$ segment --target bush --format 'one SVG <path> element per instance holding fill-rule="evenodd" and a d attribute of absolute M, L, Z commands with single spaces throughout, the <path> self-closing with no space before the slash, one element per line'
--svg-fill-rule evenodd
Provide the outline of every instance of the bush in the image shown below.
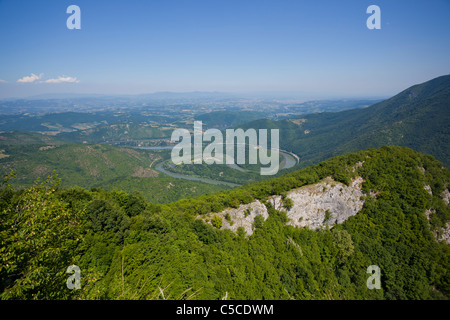
<path fill-rule="evenodd" d="M 212 221 L 212 225 L 218 229 L 220 229 L 222 227 L 223 223 L 223 219 L 219 216 L 218 215 L 214 215 L 212 218 L 211 223 Z"/>
<path fill-rule="evenodd" d="M 329 220 L 332 218 L 332 214 L 330 210 L 328 208 L 325 212 L 324 223 L 329 222 Z"/>
<path fill-rule="evenodd" d="M 262 227 L 264 223 L 264 219 L 262 215 L 256 215 L 256 218 L 255 216 L 253 226 L 254 230 L 256 228 L 262 228 Z"/>
<path fill-rule="evenodd" d="M 94 232 L 101 231 L 122 232 L 129 227 L 129 218 L 122 213 L 118 208 L 113 207 L 110 203 L 105 200 L 100 199 L 96 199 L 91 202 L 87 208 L 86 212 L 87 217 Z"/>
<path fill-rule="evenodd" d="M 286 198 L 283 199 L 283 206 L 287 211 L 291 210 L 294 205 L 294 203 L 292 199 L 286 197 Z"/>

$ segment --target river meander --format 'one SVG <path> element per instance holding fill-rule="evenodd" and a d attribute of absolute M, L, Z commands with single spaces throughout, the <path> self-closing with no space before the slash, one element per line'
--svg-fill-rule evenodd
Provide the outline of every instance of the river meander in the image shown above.
<path fill-rule="evenodd" d="M 194 181 L 198 181 L 210 184 L 219 185 L 225 185 L 231 187 L 237 187 L 241 185 L 224 181 L 185 175 L 168 171 L 163 166 L 165 162 L 169 162 L 170 160 L 165 161 L 160 163 L 156 166 L 156 170 L 172 177 Z M 279 150 L 279 151 L 283 158 L 280 164 L 280 170 L 290 169 L 298 163 L 298 157 L 293 154 L 283 150 Z M 174 146 L 157 146 L 155 147 L 140 147 L 136 149 L 153 150 L 171 150 Z M 228 166 L 234 169 L 244 172 L 246 170 L 242 168 L 235 164 Z"/>

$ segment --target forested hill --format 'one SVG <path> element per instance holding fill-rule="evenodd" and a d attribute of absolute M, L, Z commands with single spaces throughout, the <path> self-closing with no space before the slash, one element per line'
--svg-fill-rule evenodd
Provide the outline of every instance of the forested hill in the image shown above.
<path fill-rule="evenodd" d="M 210 128 L 218 128 L 222 129 L 242 124 L 258 119 L 262 119 L 266 117 L 266 115 L 264 112 L 254 111 L 216 111 L 208 113 L 197 115 L 194 120 L 202 121 L 204 125 Z"/>
<path fill-rule="evenodd" d="M 280 143 L 283 149 L 295 152 L 300 156 L 302 166 L 313 164 L 337 155 L 369 148 L 376 148 L 385 145 L 396 145 L 405 146 L 424 153 L 433 155 L 447 167 L 450 167 L 450 113 L 450 75 L 446 75 L 409 88 L 389 99 L 378 103 L 364 109 L 357 109 L 333 113 L 321 113 L 308 115 L 298 119 L 291 119 L 279 121 L 263 120 L 254 121 L 240 127 L 245 128 L 280 128 Z"/>
<path fill-rule="evenodd" d="M 434 158 L 403 147 L 383 147 L 340 156 L 286 175 L 223 192 L 161 205 L 147 203 L 142 198 L 122 192 L 108 192 L 100 190 L 60 189 L 52 178 L 23 191 L 15 191 L 5 180 L 0 191 L 0 254 L 0 299 L 222 299 L 225 295 L 229 299 L 448 299 L 450 295 L 450 247 L 443 239 L 448 238 L 450 172 Z M 270 196 L 280 196 L 285 199 L 288 191 L 317 183 L 326 178 L 348 185 L 356 178 L 362 179 L 360 200 L 364 203 L 359 211 L 342 223 L 316 230 L 288 225 L 289 206 L 275 209 L 268 200 Z M 240 227 L 235 232 L 221 228 L 221 219 L 205 220 L 211 213 L 216 215 L 229 207 L 236 208 L 257 200 L 264 204 L 268 212 L 267 219 L 255 218 L 251 236 Z M 73 263 L 81 268 L 81 289 L 71 291 L 66 286 L 67 277 L 66 270 Z M 381 288 L 370 290 L 367 286 L 367 267 L 376 264 L 381 270 Z"/>
<path fill-rule="evenodd" d="M 53 137 L 36 133 L 20 132 L 10 132 L 0 134 L 0 173 L 2 177 L 13 171 L 17 172 L 11 183 L 16 188 L 30 187 L 38 177 L 44 178 L 55 171 L 61 179 L 63 187 L 101 188 L 109 190 L 124 190 L 128 192 L 138 191 L 146 200 L 161 203 L 165 203 L 188 197 L 196 196 L 206 193 L 221 191 L 227 188 L 220 186 L 212 185 L 196 181 L 190 181 L 174 178 L 160 173 L 151 166 L 168 156 L 157 152 L 112 146 L 104 144 L 66 144 Z"/>

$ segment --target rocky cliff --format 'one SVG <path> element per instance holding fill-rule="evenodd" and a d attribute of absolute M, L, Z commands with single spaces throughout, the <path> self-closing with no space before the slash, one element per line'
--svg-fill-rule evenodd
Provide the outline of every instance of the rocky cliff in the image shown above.
<path fill-rule="evenodd" d="M 363 194 L 361 190 L 363 179 L 359 177 L 355 178 L 348 187 L 342 183 L 335 181 L 330 177 L 328 177 L 318 183 L 295 189 L 287 193 L 285 199 L 280 196 L 271 197 L 267 200 L 278 210 L 283 210 L 287 212 L 287 216 L 289 220 L 288 224 L 299 227 L 308 227 L 312 229 L 319 229 L 327 224 L 331 226 L 337 223 L 342 223 L 350 217 L 356 215 L 364 205 Z M 256 201 L 248 204 L 240 205 L 238 209 L 229 208 L 219 213 L 211 213 L 201 218 L 209 222 L 213 215 L 217 215 L 223 218 L 223 222 L 222 229 L 229 229 L 236 232 L 239 227 L 243 227 L 248 235 L 253 234 L 253 224 L 256 216 L 260 215 L 266 220 L 268 216 L 268 211 L 265 205 L 261 201 Z M 285 206 L 286 198 L 292 199 L 292 206 Z"/>

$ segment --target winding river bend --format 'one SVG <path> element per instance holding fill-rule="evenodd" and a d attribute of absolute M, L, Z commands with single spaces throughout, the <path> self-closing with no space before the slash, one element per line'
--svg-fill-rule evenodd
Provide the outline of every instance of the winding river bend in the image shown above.
<path fill-rule="evenodd" d="M 225 185 L 231 187 L 237 187 L 241 185 L 224 181 L 223 181 L 197 177 L 185 175 L 180 174 L 171 172 L 163 168 L 164 163 L 171 160 L 167 160 L 157 165 L 155 169 L 160 172 L 175 178 L 177 178 L 194 181 L 198 181 L 210 184 L 219 185 Z M 280 170 L 289 169 L 296 165 L 299 161 L 298 156 L 294 154 L 284 150 L 279 150 L 279 151 L 283 158 L 280 164 Z M 136 149 L 153 150 L 171 150 L 174 146 L 166 146 L 162 147 L 159 146 L 155 147 L 140 147 Z M 245 170 L 235 164 L 228 166 L 234 169 L 245 172 Z"/>

